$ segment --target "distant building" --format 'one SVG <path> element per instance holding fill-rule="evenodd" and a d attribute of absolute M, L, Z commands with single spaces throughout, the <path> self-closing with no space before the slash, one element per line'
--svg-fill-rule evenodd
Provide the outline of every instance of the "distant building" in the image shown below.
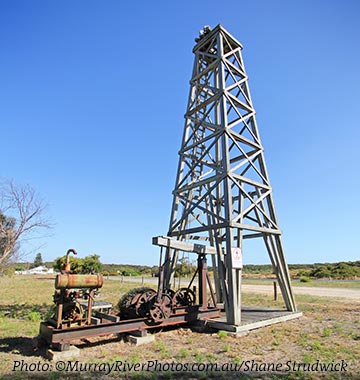
<path fill-rule="evenodd" d="M 37 275 L 42 274 L 54 274 L 54 272 L 53 268 L 48 268 L 44 266 L 39 266 L 28 270 L 20 271 L 15 271 L 15 274 L 33 274 Z"/>

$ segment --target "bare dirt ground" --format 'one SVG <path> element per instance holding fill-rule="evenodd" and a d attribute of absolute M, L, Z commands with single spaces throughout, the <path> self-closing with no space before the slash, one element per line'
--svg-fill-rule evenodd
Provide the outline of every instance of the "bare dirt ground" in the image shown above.
<path fill-rule="evenodd" d="M 293 290 L 295 294 L 311 295 L 315 296 L 324 297 L 333 297 L 337 298 L 342 299 L 352 300 L 353 302 L 360 303 L 360 289 L 334 288 L 308 287 L 299 287 L 293 286 Z M 245 284 L 241 286 L 244 292 L 261 294 L 273 294 L 273 287 L 268 285 L 249 285 Z"/>
<path fill-rule="evenodd" d="M 353 302 L 360 303 L 360 288 L 346 288 L 324 287 L 317 287 L 305 286 L 298 287 L 293 285 L 293 291 L 295 295 L 299 294 L 304 295 L 309 295 L 323 297 L 332 297 L 345 300 L 352 300 Z M 269 295 L 273 295 L 273 285 L 261 285 L 256 283 L 254 284 L 242 284 L 242 291 L 247 293 L 264 294 Z M 132 278 L 126 278 L 126 282 L 134 282 L 139 283 L 143 280 L 139 277 L 134 277 Z M 147 278 L 145 283 L 157 283 L 157 278 Z M 119 278 L 109 278 L 112 280 L 119 280 Z M 184 283 L 182 285 L 187 284 L 187 281 L 183 279 Z"/>

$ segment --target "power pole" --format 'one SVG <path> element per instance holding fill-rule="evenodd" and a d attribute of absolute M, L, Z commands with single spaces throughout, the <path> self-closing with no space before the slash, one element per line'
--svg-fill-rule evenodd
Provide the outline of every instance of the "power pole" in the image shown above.
<path fill-rule="evenodd" d="M 182 241 L 195 242 L 206 241 L 208 245 L 215 247 L 216 254 L 212 255 L 217 301 L 224 304 L 228 324 L 241 325 L 241 291 L 242 257 L 244 249 L 244 242 L 248 239 L 262 239 L 274 269 L 287 309 L 292 312 L 296 309 L 274 204 L 261 142 L 249 90 L 248 79 L 241 54 L 242 46 L 223 26 L 219 25 L 213 29 L 206 27 L 202 30 L 193 51 L 195 55 L 192 77 L 190 81 L 190 92 L 185 119 L 185 127 L 181 146 L 168 235 Z M 179 251 L 168 248 L 164 271 L 165 286 L 170 286 Z"/>

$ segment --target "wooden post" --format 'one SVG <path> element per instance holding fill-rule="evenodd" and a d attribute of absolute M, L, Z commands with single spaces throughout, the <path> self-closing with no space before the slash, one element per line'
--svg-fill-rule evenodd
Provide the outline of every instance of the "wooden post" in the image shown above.
<path fill-rule="evenodd" d="M 57 302 L 56 316 L 57 324 L 57 328 L 61 328 L 62 323 L 63 305 L 63 296 L 61 296 L 61 300 Z"/>
<path fill-rule="evenodd" d="M 199 255 L 198 258 L 198 277 L 199 285 L 198 283 L 199 291 L 199 298 L 200 310 L 206 310 L 207 306 L 207 267 L 206 256 L 204 255 Z"/>
<path fill-rule="evenodd" d="M 94 290 L 92 289 L 89 294 L 88 296 L 88 300 L 87 317 L 87 324 L 89 325 L 91 324 L 92 310 L 94 294 Z"/>
<path fill-rule="evenodd" d="M 273 281 L 274 296 L 274 301 L 277 301 L 277 285 L 276 281 Z"/>

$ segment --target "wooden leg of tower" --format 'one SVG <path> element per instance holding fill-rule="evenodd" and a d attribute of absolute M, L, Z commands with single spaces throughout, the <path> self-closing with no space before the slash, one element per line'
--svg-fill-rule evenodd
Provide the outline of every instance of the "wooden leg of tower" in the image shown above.
<path fill-rule="evenodd" d="M 207 269 L 206 256 L 204 255 L 199 255 L 198 260 L 198 265 L 199 287 L 199 298 L 200 310 L 206 310 L 208 305 L 207 302 Z"/>

